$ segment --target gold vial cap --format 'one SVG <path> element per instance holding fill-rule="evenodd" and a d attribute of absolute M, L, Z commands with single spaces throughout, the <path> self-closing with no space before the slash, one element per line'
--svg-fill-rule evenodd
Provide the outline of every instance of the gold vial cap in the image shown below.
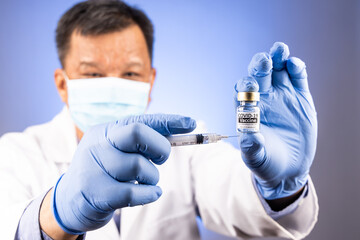
<path fill-rule="evenodd" d="M 260 101 L 260 93 L 258 92 L 238 92 L 238 93 L 237 97 L 238 101 Z"/>

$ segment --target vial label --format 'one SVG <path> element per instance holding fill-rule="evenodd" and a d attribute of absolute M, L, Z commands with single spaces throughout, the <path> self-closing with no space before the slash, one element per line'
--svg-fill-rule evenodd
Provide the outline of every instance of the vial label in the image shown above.
<path fill-rule="evenodd" d="M 253 112 L 244 112 L 238 111 L 237 116 L 237 131 L 240 132 L 258 132 L 260 127 L 260 113 L 258 108 L 255 108 Z"/>

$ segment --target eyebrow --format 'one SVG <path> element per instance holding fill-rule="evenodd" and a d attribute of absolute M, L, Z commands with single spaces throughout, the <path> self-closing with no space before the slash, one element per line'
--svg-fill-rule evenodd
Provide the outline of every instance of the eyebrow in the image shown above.
<path fill-rule="evenodd" d="M 85 61 L 81 61 L 80 64 L 80 66 L 84 65 L 87 66 L 99 68 L 98 63 L 94 62 Z"/>
<path fill-rule="evenodd" d="M 145 65 L 140 61 L 131 61 L 128 63 L 124 65 L 127 67 L 138 66 L 142 67 Z"/>
<path fill-rule="evenodd" d="M 87 66 L 99 68 L 99 64 L 97 62 L 85 61 L 81 61 L 80 64 L 80 66 L 84 65 Z M 140 61 L 132 61 L 128 63 L 127 62 L 126 67 L 138 66 L 143 67 L 144 64 Z"/>

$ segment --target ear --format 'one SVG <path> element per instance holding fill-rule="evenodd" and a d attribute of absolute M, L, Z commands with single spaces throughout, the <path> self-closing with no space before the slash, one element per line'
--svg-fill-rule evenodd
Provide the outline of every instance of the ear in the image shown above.
<path fill-rule="evenodd" d="M 150 90 L 149 94 L 148 105 L 151 101 L 151 94 L 153 86 L 156 76 L 156 70 L 155 68 L 151 68 L 150 79 Z"/>
<path fill-rule="evenodd" d="M 67 105 L 68 105 L 68 101 L 67 86 L 65 78 L 63 73 L 63 69 L 59 69 L 59 68 L 55 70 L 54 75 L 55 84 L 57 88 L 57 90 L 61 98 L 62 102 L 63 102 Z"/>

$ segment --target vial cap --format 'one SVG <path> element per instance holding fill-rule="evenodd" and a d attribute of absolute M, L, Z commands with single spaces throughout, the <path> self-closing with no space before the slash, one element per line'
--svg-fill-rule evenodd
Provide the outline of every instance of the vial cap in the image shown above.
<path fill-rule="evenodd" d="M 258 92 L 238 92 L 238 93 L 237 97 L 238 101 L 260 101 L 260 93 Z"/>

